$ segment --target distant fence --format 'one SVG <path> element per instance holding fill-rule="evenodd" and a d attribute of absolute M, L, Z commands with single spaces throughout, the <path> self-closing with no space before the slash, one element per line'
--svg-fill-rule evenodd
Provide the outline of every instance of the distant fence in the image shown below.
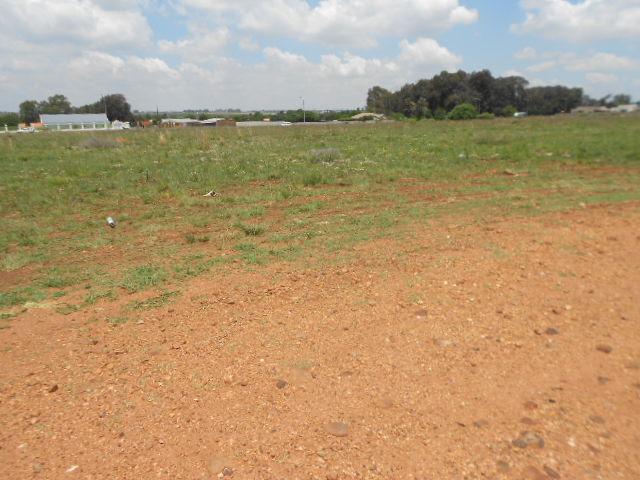
<path fill-rule="evenodd" d="M 74 123 L 50 125 L 45 124 L 42 126 L 42 130 L 55 131 L 77 131 L 108 130 L 112 128 L 110 122 L 92 122 L 86 123 Z M 11 127 L 6 124 L 4 124 L 3 128 L 0 128 L 0 133 L 32 132 L 37 130 L 32 127 L 21 128 L 17 126 L 13 126 Z"/>

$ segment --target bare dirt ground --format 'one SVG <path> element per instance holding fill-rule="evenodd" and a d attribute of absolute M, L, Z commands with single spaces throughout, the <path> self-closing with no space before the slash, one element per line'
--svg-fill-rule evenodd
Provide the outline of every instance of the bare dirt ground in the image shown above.
<path fill-rule="evenodd" d="M 634 204 L 588 208 L 531 218 L 509 218 L 479 225 L 456 218 L 436 220 L 428 227 L 416 227 L 409 239 L 376 241 L 356 248 L 346 263 L 327 262 L 310 268 L 297 264 L 273 264 L 252 272 L 231 270 L 190 281 L 174 304 L 141 313 L 122 326 L 89 320 L 122 306 L 115 303 L 64 316 L 45 310 L 30 310 L 0 333 L 0 479 L 214 479 L 222 476 L 243 479 L 640 479 L 640 207 Z"/>

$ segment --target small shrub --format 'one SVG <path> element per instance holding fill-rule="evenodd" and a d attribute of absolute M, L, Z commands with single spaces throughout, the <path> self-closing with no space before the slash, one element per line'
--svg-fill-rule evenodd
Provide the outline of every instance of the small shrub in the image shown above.
<path fill-rule="evenodd" d="M 337 148 L 330 148 L 314 149 L 309 152 L 309 156 L 312 163 L 333 163 L 341 158 L 341 153 Z"/>
<path fill-rule="evenodd" d="M 116 148 L 121 145 L 115 140 L 107 137 L 91 137 L 84 140 L 77 145 L 81 148 L 88 149 L 97 149 Z"/>
<path fill-rule="evenodd" d="M 262 225 L 254 224 L 247 224 L 239 223 L 235 225 L 241 230 L 248 236 L 257 236 L 261 235 L 265 232 L 266 228 Z"/>
<path fill-rule="evenodd" d="M 304 186 L 315 186 L 324 183 L 325 179 L 321 172 L 308 172 L 302 177 L 302 182 Z"/>
<path fill-rule="evenodd" d="M 517 110 L 514 106 L 510 105 L 502 109 L 501 115 L 505 117 L 513 117 L 517 111 Z"/>
<path fill-rule="evenodd" d="M 445 120 L 447 117 L 446 109 L 445 111 L 443 108 L 439 107 L 433 114 L 433 118 L 436 120 Z"/>
<path fill-rule="evenodd" d="M 488 120 L 495 119 L 495 115 L 493 113 L 485 112 L 480 114 L 476 117 L 479 119 Z"/>
<path fill-rule="evenodd" d="M 458 105 L 448 114 L 448 119 L 453 120 L 464 120 L 473 119 L 477 117 L 478 113 L 475 107 L 471 104 L 467 103 L 462 104 Z"/>
<path fill-rule="evenodd" d="M 137 292 L 157 285 L 165 281 L 166 277 L 166 272 L 160 267 L 150 265 L 138 267 L 128 271 L 122 283 L 122 287 L 126 289 L 131 293 Z"/>

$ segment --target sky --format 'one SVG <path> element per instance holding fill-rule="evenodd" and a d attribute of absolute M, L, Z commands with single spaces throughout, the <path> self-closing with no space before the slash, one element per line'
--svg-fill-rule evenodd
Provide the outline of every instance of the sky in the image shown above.
<path fill-rule="evenodd" d="M 345 109 L 365 106 L 367 90 L 376 84 L 394 91 L 405 84 L 445 71 L 490 69 L 495 76 L 522 75 L 533 85 L 562 85 L 582 87 L 591 96 L 600 97 L 610 93 L 627 93 L 640 101 L 640 0 L 191 0 L 0 0 L 0 110 L 15 111 L 24 99 L 42 100 L 56 93 L 64 94 L 77 106 L 95 101 L 103 94 L 123 92 L 135 110 L 166 110 L 237 108 L 245 110 L 300 108 L 303 98 L 307 109 Z"/>

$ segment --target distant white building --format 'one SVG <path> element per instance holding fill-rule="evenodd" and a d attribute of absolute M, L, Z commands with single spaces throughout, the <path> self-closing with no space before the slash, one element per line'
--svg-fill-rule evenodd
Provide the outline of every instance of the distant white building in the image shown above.
<path fill-rule="evenodd" d="M 82 129 L 109 128 L 110 123 L 105 113 L 99 114 L 40 114 L 40 120 L 43 126 L 52 129 Z"/>
<path fill-rule="evenodd" d="M 640 107 L 636 104 L 629 104 L 625 105 L 619 105 L 610 109 L 611 112 L 620 113 L 631 113 L 636 112 L 640 110 Z"/>

